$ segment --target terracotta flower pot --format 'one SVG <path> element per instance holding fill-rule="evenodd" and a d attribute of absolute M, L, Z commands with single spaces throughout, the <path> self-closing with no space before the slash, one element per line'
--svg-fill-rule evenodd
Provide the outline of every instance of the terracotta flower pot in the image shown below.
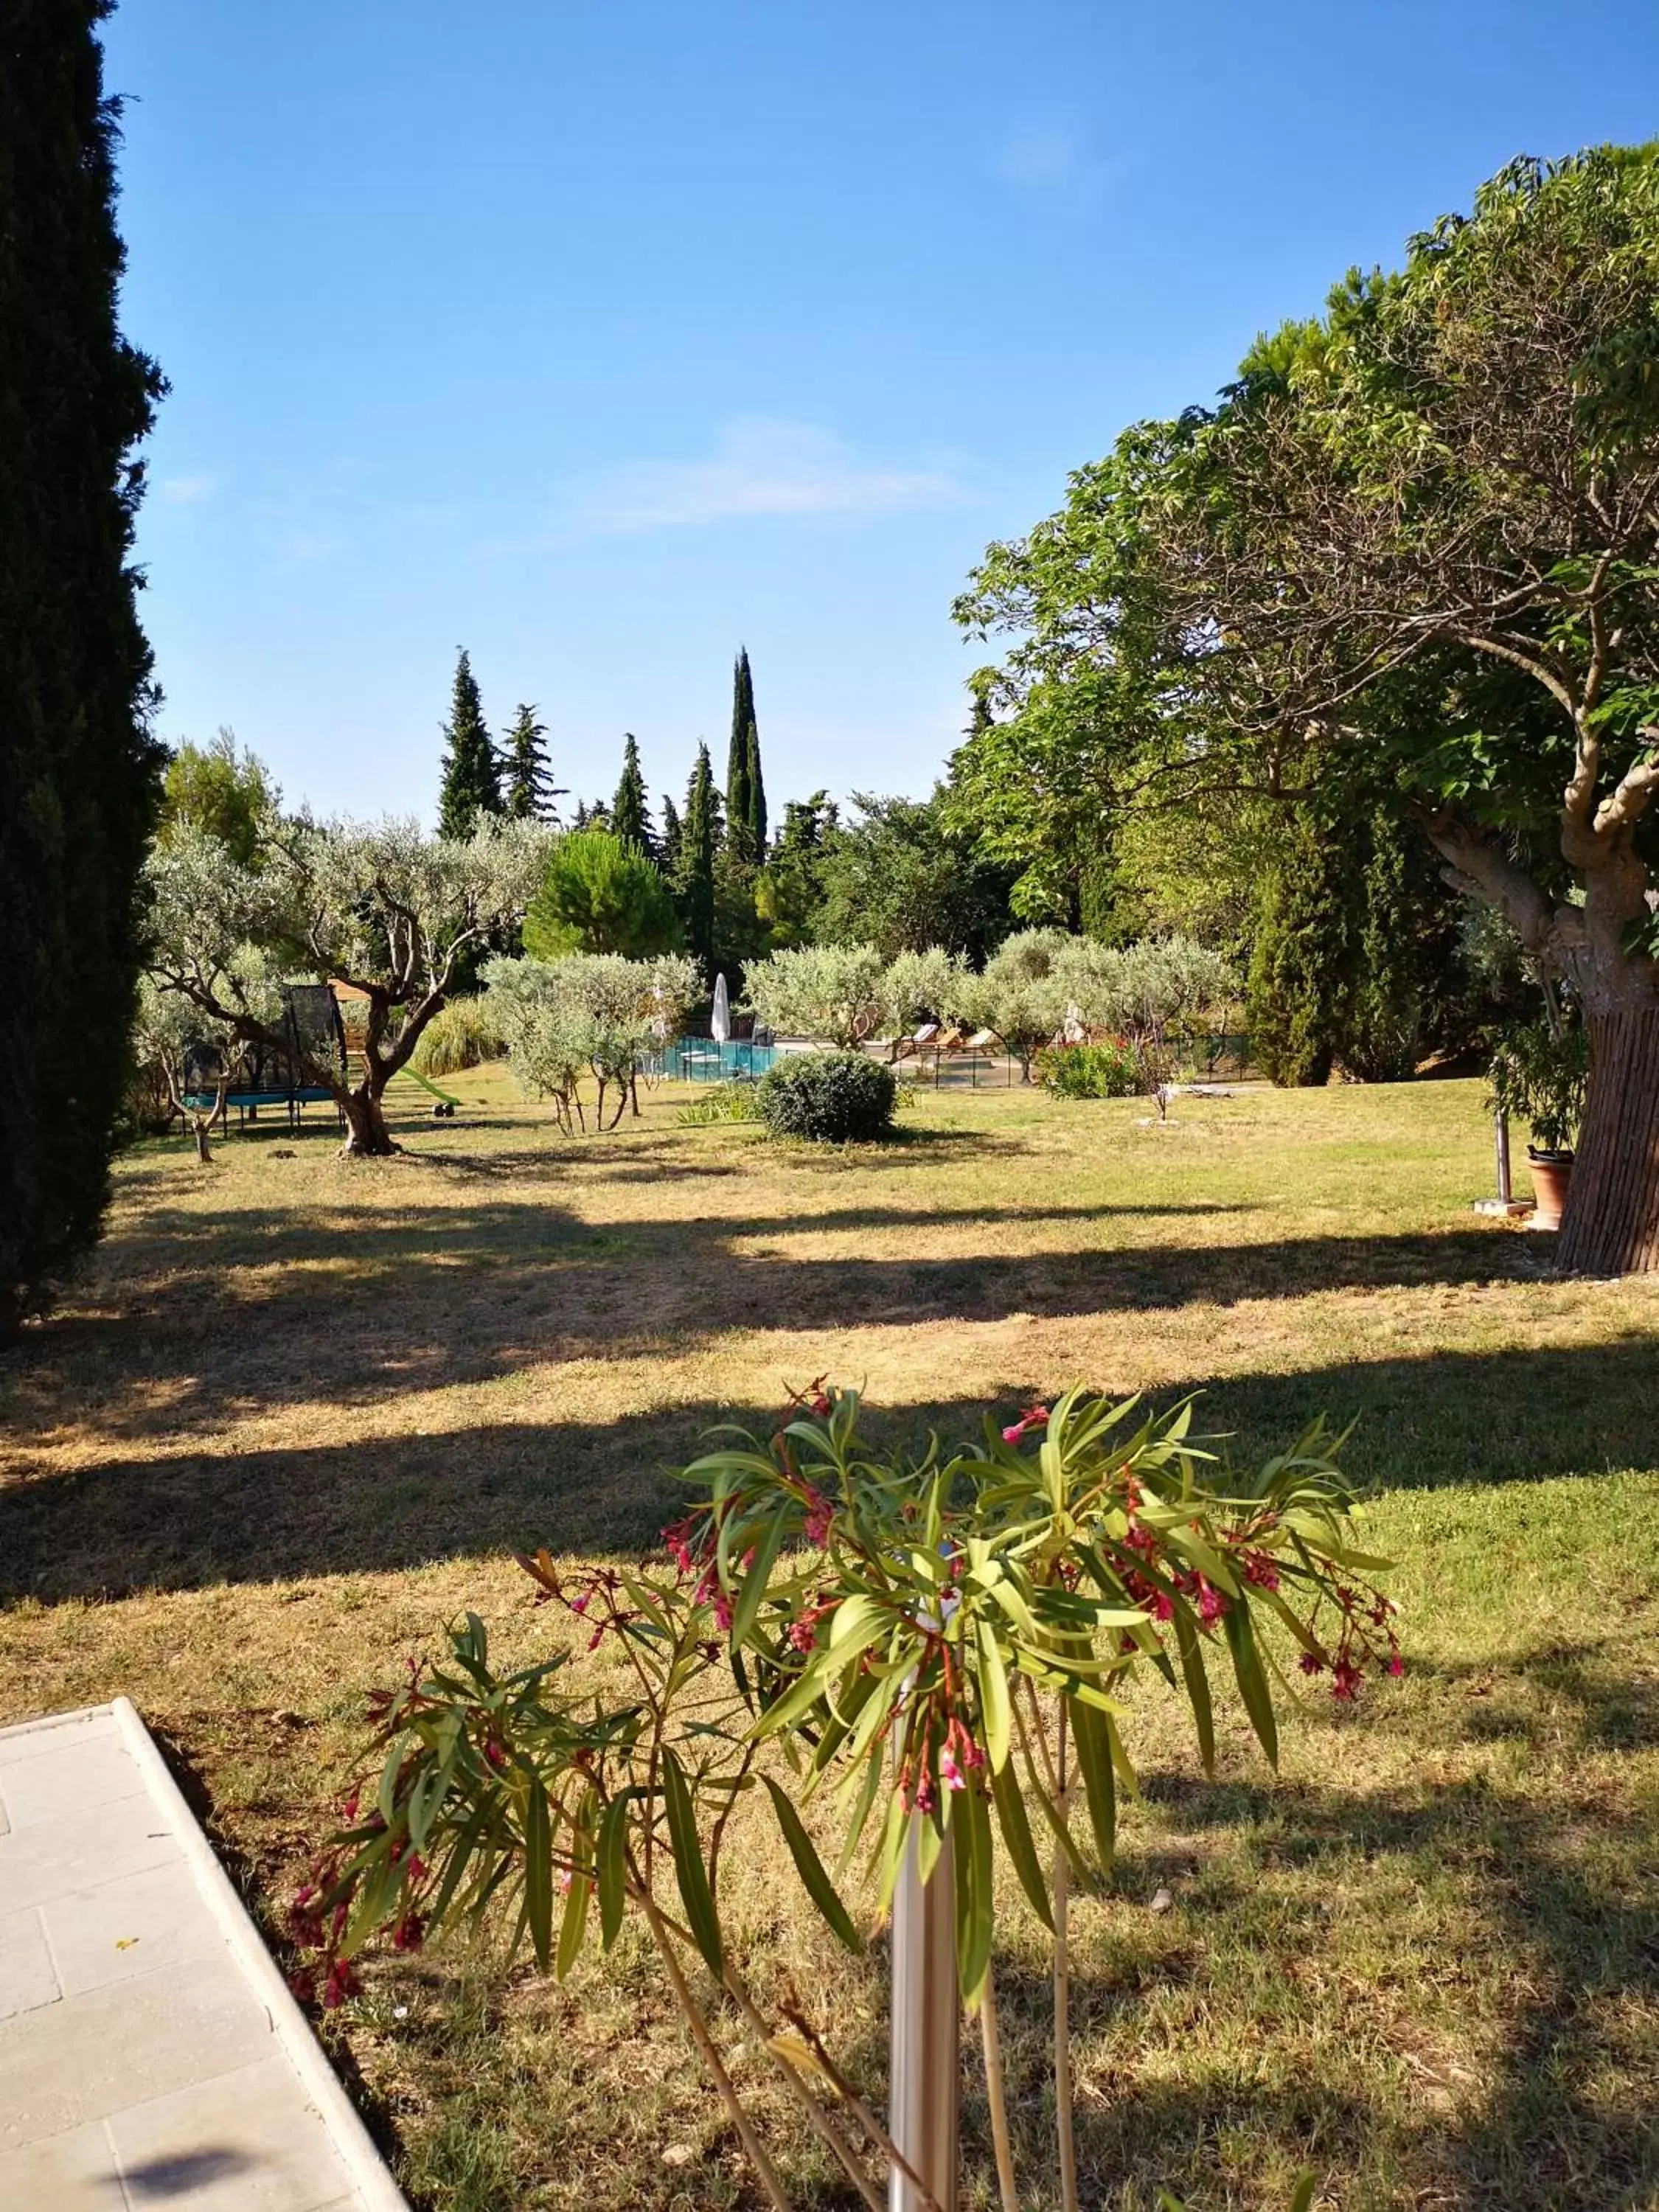
<path fill-rule="evenodd" d="M 1574 1157 L 1571 1152 L 1545 1152 L 1528 1146 L 1528 1158 L 1535 1193 L 1535 1208 L 1528 1225 L 1540 1230 L 1559 1228 L 1566 1200 Z"/>

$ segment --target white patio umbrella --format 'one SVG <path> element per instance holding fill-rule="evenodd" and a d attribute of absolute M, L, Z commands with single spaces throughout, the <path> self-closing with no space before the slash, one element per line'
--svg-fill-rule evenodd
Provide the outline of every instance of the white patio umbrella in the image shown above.
<path fill-rule="evenodd" d="M 728 992 L 724 973 L 717 975 L 713 997 L 711 1033 L 714 1041 L 722 1044 L 731 1037 L 731 1023 Z"/>

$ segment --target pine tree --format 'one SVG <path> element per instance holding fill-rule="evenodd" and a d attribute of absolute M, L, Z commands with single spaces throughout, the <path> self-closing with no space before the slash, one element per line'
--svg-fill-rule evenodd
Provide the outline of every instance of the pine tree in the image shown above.
<path fill-rule="evenodd" d="M 537 720 L 535 706 L 520 703 L 499 761 L 505 775 L 504 807 L 508 817 L 547 821 L 557 819 L 553 800 L 565 793 L 553 784 L 545 726 Z"/>
<path fill-rule="evenodd" d="M 713 975 L 716 852 L 720 840 L 720 804 L 707 744 L 702 744 L 689 785 L 685 811 L 679 837 L 676 890 L 689 952 L 701 963 L 709 981 Z"/>
<path fill-rule="evenodd" d="M 479 694 L 465 649 L 459 653 L 453 685 L 450 718 L 443 730 L 447 747 L 443 757 L 439 817 L 440 836 L 462 841 L 471 836 L 481 814 L 501 815 L 503 808 L 497 759 L 483 714 Z"/>
<path fill-rule="evenodd" d="M 148 728 L 156 694 L 127 562 L 143 477 L 131 456 L 167 386 L 154 362 L 124 341 L 116 319 L 124 252 L 113 218 L 118 104 L 105 100 L 96 26 L 109 12 L 108 0 L 58 0 L 8 11 L 0 37 L 0 1336 L 35 1305 L 100 1230 L 115 1124 L 126 1080 L 138 963 L 137 878 L 158 803 L 162 751 Z"/>
<path fill-rule="evenodd" d="M 626 843 L 631 843 L 655 864 L 659 861 L 659 847 L 651 818 L 635 737 L 625 732 L 623 766 L 610 812 L 611 833 Z"/>

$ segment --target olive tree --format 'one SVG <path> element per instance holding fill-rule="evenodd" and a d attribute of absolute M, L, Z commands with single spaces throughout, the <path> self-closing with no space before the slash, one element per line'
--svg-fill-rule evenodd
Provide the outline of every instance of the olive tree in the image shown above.
<path fill-rule="evenodd" d="M 767 959 L 751 963 L 745 972 L 745 1007 L 775 1033 L 826 1040 L 844 1048 L 856 1047 L 878 1030 L 887 1011 L 883 985 L 887 965 L 874 945 L 812 945 L 775 951 Z"/>
<path fill-rule="evenodd" d="M 520 923 L 544 876 L 550 832 L 532 822 L 484 820 L 465 842 L 431 837 L 411 818 L 387 817 L 378 823 L 299 823 L 272 831 L 258 869 L 244 865 L 222 842 L 189 825 L 178 826 L 152 850 L 147 867 L 150 932 L 146 969 L 156 993 L 184 1001 L 215 1036 L 286 1053 L 295 1050 L 294 1036 L 276 1025 L 267 997 L 270 963 L 351 989 L 364 1009 L 354 1069 L 343 1071 L 331 1056 L 316 1053 L 304 1073 L 334 1097 L 348 1124 L 347 1153 L 380 1157 L 396 1151 L 384 1118 L 384 1094 L 443 1005 L 464 956 Z M 250 946 L 266 957 L 255 966 L 247 961 Z"/>

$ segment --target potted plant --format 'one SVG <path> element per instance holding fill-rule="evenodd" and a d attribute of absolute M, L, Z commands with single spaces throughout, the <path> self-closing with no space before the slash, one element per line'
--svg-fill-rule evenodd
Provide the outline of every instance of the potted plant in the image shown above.
<path fill-rule="evenodd" d="M 1570 1183 L 1574 1144 L 1584 1105 L 1589 1069 L 1589 1036 L 1581 1026 L 1541 1021 L 1505 1030 L 1489 1067 L 1490 1105 L 1498 1114 L 1524 1121 L 1529 1130 L 1528 1156 L 1537 1201 L 1530 1225 L 1544 1230 L 1559 1226 Z"/>

